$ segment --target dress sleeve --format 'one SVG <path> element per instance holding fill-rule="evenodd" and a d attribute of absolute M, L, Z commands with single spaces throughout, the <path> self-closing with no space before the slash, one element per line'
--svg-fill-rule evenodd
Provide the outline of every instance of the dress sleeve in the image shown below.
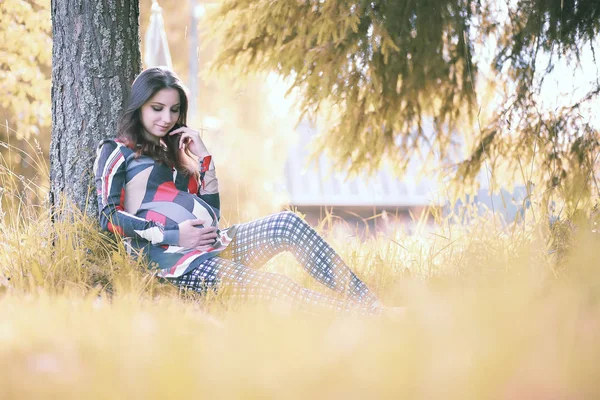
<path fill-rule="evenodd" d="M 124 206 L 126 175 L 126 156 L 132 152 L 123 145 L 113 141 L 104 141 L 98 148 L 94 168 L 95 180 L 98 198 L 99 220 L 102 229 L 106 230 L 125 237 L 132 237 L 146 240 L 155 245 L 177 245 L 179 240 L 179 227 L 175 224 L 164 225 L 135 216 L 125 211 Z"/>
<path fill-rule="evenodd" d="M 218 181 L 212 156 L 209 155 L 200 160 L 200 165 L 199 169 L 200 175 L 200 183 L 198 184 L 197 195 L 217 211 L 217 216 L 220 217 L 220 199 Z"/>

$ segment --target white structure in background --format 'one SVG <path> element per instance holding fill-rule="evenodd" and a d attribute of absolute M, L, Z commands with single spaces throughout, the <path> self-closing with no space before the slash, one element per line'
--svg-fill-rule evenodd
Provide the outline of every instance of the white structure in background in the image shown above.
<path fill-rule="evenodd" d="M 532 184 L 528 187 L 522 182 L 515 182 L 511 192 L 503 187 L 494 193 L 490 193 L 490 177 L 485 164 L 482 168 L 482 170 L 479 174 L 479 178 L 480 188 L 475 196 L 466 200 L 478 205 L 481 214 L 487 211 L 489 211 L 497 215 L 501 215 L 505 222 L 510 222 L 520 220 L 524 217 L 526 211 L 530 206 L 530 201 L 529 196 L 534 189 Z"/>
<path fill-rule="evenodd" d="M 309 157 L 308 143 L 317 131 L 307 122 L 302 122 L 297 129 L 299 140 L 289 151 L 285 174 L 286 188 L 289 195 L 289 205 L 304 213 L 312 223 L 322 215 L 325 209 L 333 209 L 334 214 L 350 220 L 356 219 L 358 214 L 361 218 L 368 218 L 383 211 L 392 215 L 396 214 L 407 219 L 409 210 L 417 211 L 429 206 L 443 206 L 444 202 L 440 203 L 437 184 L 433 181 L 425 178 L 418 179 L 419 162 L 410 162 L 405 178 L 399 180 L 390 169 L 384 168 L 372 177 L 365 174 L 346 180 L 345 174 L 332 172 L 332 162 L 324 155 L 320 155 L 318 163 L 307 164 Z"/>
<path fill-rule="evenodd" d="M 309 153 L 308 144 L 316 132 L 315 128 L 305 121 L 298 126 L 297 132 L 299 139 L 296 145 L 290 148 L 285 168 L 285 185 L 289 198 L 289 205 L 303 213 L 311 223 L 315 223 L 324 216 L 325 209 L 347 221 L 353 222 L 380 214 L 384 211 L 389 216 L 398 216 L 400 221 L 410 224 L 412 218 L 408 212 L 413 211 L 416 216 L 426 207 L 439 207 L 446 213 L 453 211 L 441 185 L 435 181 L 419 175 L 422 165 L 418 157 L 413 157 L 403 178 L 399 179 L 390 169 L 384 168 L 371 177 L 365 174 L 346 181 L 345 174 L 332 172 L 332 163 L 326 156 L 322 155 L 308 166 Z M 476 195 L 468 197 L 467 202 L 477 205 L 481 216 L 489 211 L 502 216 L 507 223 L 523 216 L 525 209 L 529 206 L 526 187 L 519 182 L 509 191 L 503 188 L 497 193 L 490 195 L 486 169 L 487 163 L 479 174 L 480 188 Z M 369 228 L 384 229 L 388 223 L 380 218 L 369 220 Z M 458 202 L 457 208 L 461 206 L 462 202 Z"/>
<path fill-rule="evenodd" d="M 190 0 L 191 17 L 190 22 L 190 27 L 188 36 L 189 40 L 189 81 L 188 86 L 190 91 L 188 113 L 188 121 L 191 121 L 198 115 L 197 111 L 198 97 L 199 96 L 198 89 L 199 59 L 198 26 L 199 21 L 205 15 L 206 10 L 204 5 L 196 2 L 196 0 Z"/>
<path fill-rule="evenodd" d="M 153 0 L 151 10 L 150 22 L 146 31 L 144 39 L 145 44 L 144 49 L 144 63 L 146 67 L 161 66 L 165 66 L 171 69 L 172 67 L 172 61 L 162 15 L 162 9 L 158 4 L 157 0 Z"/>

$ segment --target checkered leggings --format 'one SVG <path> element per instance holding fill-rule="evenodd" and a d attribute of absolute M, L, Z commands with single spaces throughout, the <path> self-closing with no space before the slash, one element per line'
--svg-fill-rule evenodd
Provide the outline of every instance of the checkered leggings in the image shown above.
<path fill-rule="evenodd" d="M 234 296 L 249 299 L 261 299 L 287 301 L 291 306 L 306 311 L 316 304 L 340 312 L 360 312 L 374 314 L 381 312 L 377 306 L 377 298 L 367 287 L 350 269 L 330 245 L 309 225 L 293 212 L 285 211 L 240 225 L 233 240 L 223 253 L 204 262 L 187 274 L 170 280 L 181 288 L 189 289 L 202 293 L 211 288 L 225 289 Z M 303 288 L 284 275 L 257 270 L 274 256 L 285 251 L 290 251 L 304 268 L 316 279 L 343 296 L 331 296 Z"/>

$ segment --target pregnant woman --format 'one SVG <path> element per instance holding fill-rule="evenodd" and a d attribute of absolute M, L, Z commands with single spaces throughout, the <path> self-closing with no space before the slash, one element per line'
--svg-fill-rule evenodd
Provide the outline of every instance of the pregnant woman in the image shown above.
<path fill-rule="evenodd" d="M 119 122 L 116 138 L 99 143 L 94 169 L 99 208 L 99 218 L 102 228 L 125 238 L 133 253 L 146 258 L 151 269 L 157 269 L 157 275 L 181 287 L 202 293 L 210 289 L 219 290 L 225 288 L 232 294 L 245 298 L 275 299 L 287 302 L 297 309 L 306 310 L 316 304 L 341 312 L 357 311 L 368 314 L 379 314 L 383 310 L 376 297 L 350 269 L 332 247 L 304 221 L 292 212 L 282 212 L 249 222 L 225 228 L 219 227 L 220 199 L 214 161 L 197 131 L 185 126 L 188 102 L 185 88 L 173 72 L 164 68 L 157 67 L 144 70 L 134 81 L 126 108 Z M 303 288 L 284 275 L 260 271 L 261 267 L 275 255 L 285 251 L 291 252 L 307 272 L 320 282 L 340 295 L 327 295 Z"/>

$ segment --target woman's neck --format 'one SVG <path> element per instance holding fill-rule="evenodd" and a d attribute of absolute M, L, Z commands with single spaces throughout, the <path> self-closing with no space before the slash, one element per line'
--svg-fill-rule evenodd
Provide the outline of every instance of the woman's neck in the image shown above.
<path fill-rule="evenodd" d="M 149 133 L 145 130 L 143 130 L 143 135 L 146 140 L 151 143 L 155 145 L 161 145 L 161 140 L 160 138 Z"/>

